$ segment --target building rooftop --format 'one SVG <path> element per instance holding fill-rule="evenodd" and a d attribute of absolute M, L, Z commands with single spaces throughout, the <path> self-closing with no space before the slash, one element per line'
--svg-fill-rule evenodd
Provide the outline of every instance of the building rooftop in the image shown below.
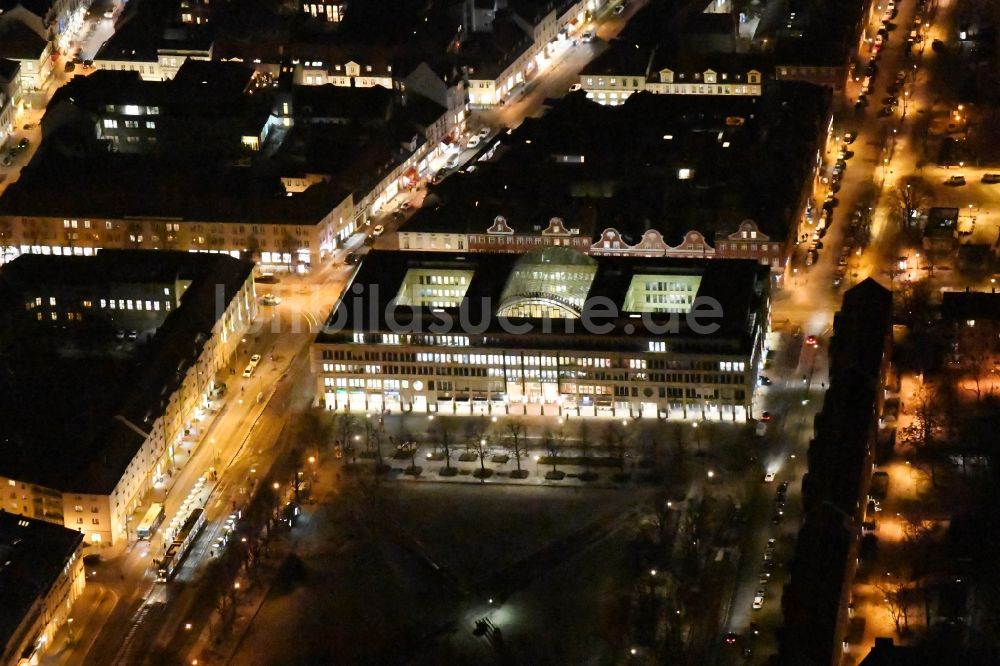
<path fill-rule="evenodd" d="M 39 596 L 47 593 L 63 571 L 83 540 L 83 535 L 60 525 L 8 513 L 0 508 L 0 648 L 7 646 Z"/>
<path fill-rule="evenodd" d="M 944 291 L 942 295 L 941 315 L 944 320 L 952 322 L 963 322 L 981 320 L 987 321 L 1000 322 L 1000 293 L 993 292 L 961 291 Z"/>
<path fill-rule="evenodd" d="M 0 57 L 5 58 L 38 60 L 48 45 L 47 40 L 38 34 L 31 28 L 20 20 L 7 20 L 0 23 Z"/>
<path fill-rule="evenodd" d="M 55 3 L 51 0 L 0 0 L 0 14 L 20 6 L 37 16 L 44 19 Z"/>
<path fill-rule="evenodd" d="M 647 351 L 649 337 L 709 345 L 719 343 L 741 349 L 752 345 L 749 335 L 767 292 L 769 280 L 768 268 L 750 260 L 628 259 L 613 257 L 591 258 L 568 248 L 550 247 L 523 254 L 460 254 L 387 251 L 370 252 L 346 294 L 331 315 L 330 328 L 318 335 L 317 343 L 350 340 L 355 332 L 400 332 L 396 326 L 422 333 L 439 317 L 467 316 L 467 322 L 475 322 L 488 340 L 477 344 L 496 344 L 496 338 L 507 337 L 514 343 L 553 348 L 564 347 L 567 332 L 563 324 L 552 323 L 553 336 L 542 326 L 542 336 L 535 330 L 526 337 L 513 335 L 504 328 L 504 321 L 529 322 L 567 320 L 578 338 L 588 338 L 588 345 Z M 700 309 L 708 298 L 722 309 L 720 318 L 710 320 L 719 326 L 711 332 L 697 333 L 683 315 L 693 307 Z M 652 300 L 643 297 L 657 289 L 677 291 L 674 299 Z M 656 332 L 655 327 L 674 316 L 678 320 L 676 333 Z M 590 332 L 588 321 L 610 323 L 607 333 Z M 351 298 L 363 298 L 363 307 L 355 307 Z M 439 284 L 455 285 L 447 289 L 426 286 Z M 457 324 L 453 333 L 468 335 Z"/>
<path fill-rule="evenodd" d="M 0 439 L 0 475 L 67 492 L 110 493 L 145 438 L 138 433 L 148 430 L 164 411 L 168 401 L 198 357 L 216 322 L 219 293 L 228 304 L 250 276 L 254 265 L 225 255 L 165 251 L 103 250 L 91 257 L 24 255 L 2 267 L 0 280 L 12 294 L 22 295 L 16 308 L 25 319 L 6 313 L 14 322 L 0 356 L 5 371 L 0 378 L 0 391 L 6 398 L 0 405 L 0 419 L 6 424 Z M 24 293 L 37 293 L 44 284 L 79 289 L 88 285 L 170 283 L 176 280 L 191 281 L 179 304 L 145 343 L 122 343 L 102 326 L 69 329 L 38 325 L 24 314 Z"/>
<path fill-rule="evenodd" d="M 104 219 L 159 218 L 172 221 L 235 222 L 250 224 L 281 224 L 316 225 L 351 193 L 336 183 L 317 183 L 301 194 L 287 198 L 277 174 L 235 166 L 191 163 L 186 167 L 156 160 L 144 155 L 109 154 L 78 159 L 68 158 L 57 150 L 47 150 L 44 141 L 41 148 L 19 179 L 8 188 L 0 199 L 0 215 L 15 215 Z"/>
<path fill-rule="evenodd" d="M 12 81 L 19 71 L 20 63 L 15 60 L 12 60 L 4 58 L 0 58 L 0 80 L 7 82 Z"/>
<path fill-rule="evenodd" d="M 402 229 L 409 232 L 483 232 L 501 215 L 513 229 L 521 232 L 544 229 L 552 217 L 562 217 L 567 227 L 596 238 L 605 228 L 616 227 L 631 244 L 649 229 L 658 229 L 670 245 L 680 241 L 693 228 L 711 239 L 717 231 L 732 232 L 744 219 L 755 219 L 761 231 L 776 240 L 785 238 L 814 154 L 830 96 L 817 86 L 780 84 L 773 95 L 762 97 L 633 95 L 621 106 L 603 106 L 587 100 L 583 91 L 566 96 L 541 118 L 529 118 L 513 133 L 499 137 L 501 144 L 490 161 L 476 163 L 476 173 L 456 175 L 431 188 L 425 203 Z"/>

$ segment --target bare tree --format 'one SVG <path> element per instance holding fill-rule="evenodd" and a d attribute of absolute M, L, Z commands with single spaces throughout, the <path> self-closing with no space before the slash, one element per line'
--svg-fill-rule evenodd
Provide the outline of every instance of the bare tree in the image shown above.
<path fill-rule="evenodd" d="M 900 222 L 903 227 L 910 227 L 915 226 L 917 214 L 922 207 L 926 206 L 930 200 L 932 191 L 926 180 L 917 175 L 907 175 L 899 179 L 891 195 L 892 206 L 895 210 Z"/>
<path fill-rule="evenodd" d="M 431 434 L 440 445 L 444 453 L 446 466 L 445 469 L 449 471 L 445 475 L 447 476 L 451 474 L 450 470 L 452 469 L 450 464 L 452 444 L 452 430 L 451 426 L 447 421 L 439 419 L 435 423 Z"/>
<path fill-rule="evenodd" d="M 298 418 L 296 431 L 297 439 L 305 446 L 316 451 L 318 456 L 327 446 L 334 424 L 328 412 L 319 407 L 313 407 L 302 413 Z"/>
<path fill-rule="evenodd" d="M 874 587 L 880 595 L 883 607 L 894 624 L 897 634 L 904 632 L 908 629 L 908 617 L 912 599 L 910 591 L 904 583 L 892 580 L 875 583 Z"/>
<path fill-rule="evenodd" d="M 592 445 L 590 438 L 589 428 L 586 421 L 581 421 L 578 433 L 578 447 L 584 468 L 586 474 L 590 475 L 590 467 L 591 461 L 590 457 Z"/>
<path fill-rule="evenodd" d="M 628 434 L 626 431 L 626 427 L 617 421 L 611 421 L 606 426 L 603 435 L 604 444 L 610 454 L 617 458 L 619 466 L 620 472 L 624 473 L 625 469 L 625 456 L 627 445 Z"/>
<path fill-rule="evenodd" d="M 353 435 L 357 432 L 359 426 L 358 419 L 345 407 L 343 411 L 335 414 L 333 428 L 339 442 L 343 449 L 347 449 L 349 446 L 352 453 L 352 461 L 356 462 L 357 454 L 357 447 L 353 446 L 352 439 Z"/>
<path fill-rule="evenodd" d="M 922 383 L 916 392 L 912 406 L 912 421 L 898 431 L 898 436 L 902 443 L 923 456 L 928 462 L 930 466 L 932 487 L 937 487 L 935 458 L 937 454 L 936 447 L 940 443 L 943 429 L 943 416 L 932 385 Z"/>
<path fill-rule="evenodd" d="M 488 470 L 485 466 L 485 459 L 490 453 L 490 437 L 484 433 L 477 439 L 472 439 L 472 445 L 478 456 L 480 464 L 480 468 L 475 475 L 483 482 L 487 477 L 492 475 L 492 470 Z"/>
<path fill-rule="evenodd" d="M 502 434 L 506 446 L 515 457 L 517 474 L 515 478 L 522 478 L 521 460 L 521 456 L 527 453 L 526 447 L 527 429 L 521 421 L 515 418 L 509 418 L 503 423 Z"/>

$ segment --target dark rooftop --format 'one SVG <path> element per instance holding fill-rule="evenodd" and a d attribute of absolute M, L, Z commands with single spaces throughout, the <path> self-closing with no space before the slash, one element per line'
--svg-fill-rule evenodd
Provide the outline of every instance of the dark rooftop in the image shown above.
<path fill-rule="evenodd" d="M 992 292 L 962 291 L 945 291 L 942 295 L 941 315 L 944 320 L 952 322 L 962 322 L 980 320 L 996 322 L 1000 322 L 1000 293 Z"/>
<path fill-rule="evenodd" d="M 37 60 L 49 43 L 27 25 L 19 20 L 9 20 L 0 23 L 0 57 L 16 59 L 28 59 Z"/>
<path fill-rule="evenodd" d="M 830 97 L 821 88 L 799 83 L 778 85 L 775 93 L 764 98 L 633 94 L 622 106 L 604 106 L 588 101 L 582 91 L 567 96 L 541 118 L 529 118 L 511 135 L 501 135 L 502 146 L 490 162 L 479 162 L 475 174 L 459 174 L 432 188 L 426 201 L 402 230 L 416 232 L 480 232 L 489 227 L 496 216 L 503 215 L 514 230 L 544 229 L 552 216 L 564 218 L 567 226 L 595 236 L 607 227 L 615 227 L 633 244 L 650 228 L 660 230 L 668 243 L 676 244 L 693 228 L 712 238 L 717 231 L 731 232 L 743 219 L 755 219 L 761 231 L 774 239 L 784 239 L 809 169 L 808 156 L 813 154 Z"/>
<path fill-rule="evenodd" d="M 244 222 L 248 224 L 286 224 L 315 225 L 349 195 L 350 191 L 334 183 L 317 183 L 300 195 L 287 198 L 277 176 L 238 167 L 193 163 L 183 168 L 142 155 L 109 154 L 71 160 L 54 150 L 47 150 L 44 141 L 41 148 L 19 179 L 9 187 L 0 199 L 0 215 L 24 215 L 118 219 L 137 218 L 141 219 L 156 218 L 208 222 Z"/>
<path fill-rule="evenodd" d="M 144 440 L 135 429 L 149 429 L 163 412 L 167 402 L 201 352 L 216 320 L 218 288 L 227 304 L 249 278 L 253 264 L 223 255 L 165 251 L 103 250 L 93 257 L 67 257 L 24 255 L 2 267 L 0 279 L 16 295 L 43 283 L 73 286 L 119 283 L 154 283 L 174 279 L 192 281 L 179 304 L 146 344 L 118 350 L 109 336 L 105 343 L 103 328 L 83 331 L 47 328 L 40 331 L 33 321 L 15 325 L 0 355 L 5 372 L 0 377 L 0 393 L 8 397 L 0 403 L 0 419 L 6 425 L 0 439 L 0 474 L 66 492 L 109 493 Z M 23 298 L 16 308 L 23 314 Z"/>
<path fill-rule="evenodd" d="M 0 80 L 10 82 L 17 73 L 19 69 L 20 65 L 17 61 L 4 58 L 0 58 Z"/>
<path fill-rule="evenodd" d="M 578 329 L 576 338 L 620 348 L 639 346 L 647 352 L 647 339 L 665 335 L 646 330 L 647 320 L 661 322 L 671 316 L 665 313 L 647 313 L 642 317 L 625 305 L 634 276 L 697 276 L 701 279 L 695 296 L 699 299 L 714 299 L 720 305 L 724 317 L 712 320 L 720 326 L 714 333 L 700 335 L 693 332 L 681 316 L 678 333 L 667 334 L 665 339 L 731 343 L 740 349 L 751 345 L 752 324 L 769 287 L 768 269 L 751 260 L 702 260 L 666 258 L 646 259 L 607 257 L 591 258 L 567 248 L 552 247 L 520 255 L 513 254 L 376 251 L 369 253 L 352 283 L 363 287 L 364 308 L 345 303 L 346 311 L 330 316 L 342 326 L 337 330 L 320 333 L 316 342 L 333 342 L 356 331 L 391 331 L 386 320 L 390 313 L 401 326 L 413 325 L 414 331 L 425 331 L 441 311 L 458 312 L 458 306 L 450 308 L 401 305 L 389 302 L 398 295 L 410 269 L 472 271 L 461 307 L 468 309 L 468 321 L 484 324 L 490 339 L 506 334 L 496 313 L 511 293 L 518 293 L 525 275 L 534 274 L 536 266 L 552 265 L 557 270 L 574 271 L 566 267 L 583 266 L 595 271 L 591 280 L 575 284 L 576 291 L 545 284 L 530 284 L 544 296 L 550 286 L 563 303 L 578 297 L 582 316 L 614 324 L 606 336 Z M 532 337 L 530 345 L 563 347 L 565 338 L 557 335 Z M 614 309 L 614 314 L 606 316 L 597 307 Z M 350 299 L 356 291 L 350 290 L 343 298 Z M 551 329 L 561 331 L 558 319 Z"/>
<path fill-rule="evenodd" d="M 82 541 L 84 535 L 56 524 L 12 514 L 0 509 L 0 649 L 8 645 L 36 599 L 49 591 Z"/>

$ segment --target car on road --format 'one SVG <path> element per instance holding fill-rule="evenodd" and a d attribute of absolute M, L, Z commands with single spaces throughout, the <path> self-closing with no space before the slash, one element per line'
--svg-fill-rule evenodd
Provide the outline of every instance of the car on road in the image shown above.
<path fill-rule="evenodd" d="M 405 212 L 411 209 L 412 205 L 407 201 L 403 201 L 398 205 L 397 210 L 401 212 Z"/>
<path fill-rule="evenodd" d="M 453 153 L 446 161 L 446 168 L 453 169 L 457 167 L 461 159 L 460 154 L 458 153 Z"/>
<path fill-rule="evenodd" d="M 0 165 L 5 166 L 9 166 L 11 165 L 13 161 L 10 155 L 6 155 L 1 159 L 0 160 Z"/>
<path fill-rule="evenodd" d="M 357 254 L 353 252 L 346 254 L 345 260 L 345 264 L 350 265 L 355 264 L 359 262 L 359 258 Z"/>
<path fill-rule="evenodd" d="M 592 30 L 586 30 L 582 36 L 582 40 L 584 43 L 588 43 L 592 42 L 595 36 L 595 32 Z"/>
<path fill-rule="evenodd" d="M 788 481 L 784 481 L 780 484 L 778 492 L 787 492 L 789 485 L 790 485 Z"/>
<path fill-rule="evenodd" d="M 763 479 L 764 483 L 771 483 L 775 480 L 776 472 L 772 471 L 765 472 L 765 474 Z"/>
<path fill-rule="evenodd" d="M 490 127 L 484 127 L 479 130 L 477 136 L 481 139 L 485 139 L 489 136 L 492 131 Z"/>
<path fill-rule="evenodd" d="M 981 181 L 984 184 L 995 184 L 1000 183 L 1000 174 L 996 173 L 987 173 L 982 176 Z"/>
<path fill-rule="evenodd" d="M 473 149 L 478 147 L 481 141 L 480 137 L 476 134 L 469 138 L 466 145 L 467 149 Z"/>
<path fill-rule="evenodd" d="M 775 510 L 777 515 L 784 515 L 785 504 L 784 500 L 778 498 L 775 502 Z"/>
<path fill-rule="evenodd" d="M 738 633 L 732 632 L 728 632 L 725 636 L 724 640 L 727 645 L 733 645 L 738 641 L 739 637 Z"/>
<path fill-rule="evenodd" d="M 763 386 L 769 386 L 773 384 L 772 380 L 768 377 L 762 374 L 759 378 L 760 384 Z"/>
<path fill-rule="evenodd" d="M 755 611 L 761 609 L 764 603 L 765 594 L 765 590 L 762 588 L 757 590 L 753 600 L 752 607 Z"/>
<path fill-rule="evenodd" d="M 772 416 L 770 412 L 766 411 L 765 411 L 761 413 L 760 421 L 764 422 L 768 422 L 771 420 Z"/>
<path fill-rule="evenodd" d="M 773 525 L 780 525 L 783 519 L 783 514 L 781 513 L 776 512 L 773 516 L 771 521 Z"/>
<path fill-rule="evenodd" d="M 818 338 L 814 335 L 810 335 L 806 337 L 805 342 L 806 344 L 814 347 L 818 347 Z"/>
<path fill-rule="evenodd" d="M 957 175 L 949 177 L 944 184 L 947 186 L 962 186 L 966 185 L 966 180 L 964 175 Z"/>
<path fill-rule="evenodd" d="M 381 236 L 384 232 L 384 226 L 380 224 L 375 226 L 372 230 L 372 236 L 376 237 Z"/>
<path fill-rule="evenodd" d="M 267 293 L 262 297 L 261 301 L 263 305 L 272 306 L 277 306 L 282 302 L 280 297 L 278 297 L 271 293 Z"/>
<path fill-rule="evenodd" d="M 843 140 L 845 144 L 851 144 L 855 141 L 856 137 L 856 133 L 852 132 L 846 132 L 843 136 Z"/>
<path fill-rule="evenodd" d="M 17 144 L 17 146 L 19 150 L 23 150 L 28 147 L 30 143 L 28 139 L 26 138 L 22 138 Z"/>

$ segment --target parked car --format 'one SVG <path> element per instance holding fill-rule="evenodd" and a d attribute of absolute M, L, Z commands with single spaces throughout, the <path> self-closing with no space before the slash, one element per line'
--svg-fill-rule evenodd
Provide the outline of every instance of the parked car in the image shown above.
<path fill-rule="evenodd" d="M 981 182 L 984 184 L 995 184 L 1000 183 L 1000 174 L 996 173 L 987 173 L 982 176 Z"/>
<path fill-rule="evenodd" d="M 375 226 L 372 230 L 372 235 L 376 237 L 381 236 L 384 232 L 384 226 L 380 224 Z"/>
<path fill-rule="evenodd" d="M 764 483 L 771 483 L 775 480 L 776 472 L 772 471 L 767 471 L 764 476 Z"/>
<path fill-rule="evenodd" d="M 481 140 L 477 133 L 468 139 L 466 146 L 469 149 L 473 149 L 479 146 Z"/>
<path fill-rule="evenodd" d="M 478 135 L 479 139 L 486 139 L 490 134 L 492 130 L 488 127 L 484 127 L 479 130 Z"/>
<path fill-rule="evenodd" d="M 966 185 L 966 180 L 964 175 L 955 175 L 950 177 L 946 180 L 944 184 L 948 186 L 962 186 Z"/>
<path fill-rule="evenodd" d="M 588 43 L 592 42 L 595 36 L 595 32 L 592 30 L 586 30 L 582 36 L 582 40 L 584 43 Z"/>
<path fill-rule="evenodd" d="M 280 297 L 278 297 L 271 293 L 267 293 L 262 297 L 261 301 L 263 305 L 270 306 L 277 306 L 282 302 Z"/>
<path fill-rule="evenodd" d="M 765 594 L 765 590 L 762 588 L 757 590 L 753 600 L 752 607 L 754 610 L 758 610 L 762 608 L 764 602 Z"/>
<path fill-rule="evenodd" d="M 345 260 L 345 264 L 352 265 L 358 263 L 359 259 L 357 254 L 353 252 L 346 254 Z"/>

